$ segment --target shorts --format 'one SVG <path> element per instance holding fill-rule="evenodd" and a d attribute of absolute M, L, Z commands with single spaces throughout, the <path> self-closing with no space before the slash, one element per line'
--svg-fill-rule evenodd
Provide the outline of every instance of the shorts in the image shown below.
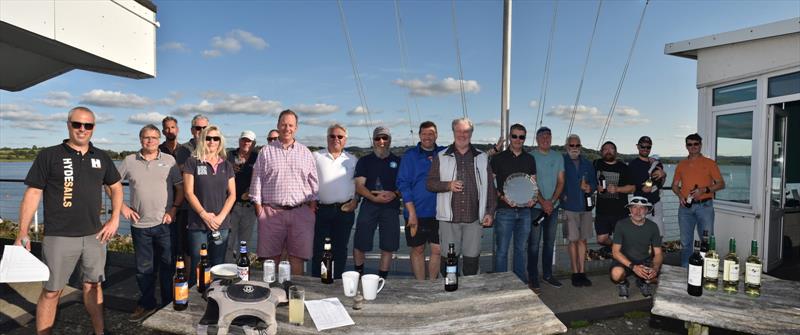
<path fill-rule="evenodd" d="M 80 237 L 52 236 L 45 236 L 42 245 L 42 254 L 44 263 L 49 267 L 50 275 L 44 288 L 49 291 L 59 291 L 65 287 L 76 265 L 80 261 L 83 282 L 99 283 L 105 280 L 104 268 L 106 261 L 106 245 L 102 244 L 93 234 Z"/>
<path fill-rule="evenodd" d="M 597 216 L 595 219 L 595 224 L 594 224 L 597 235 L 611 235 L 614 231 L 617 222 L 627 217 L 627 216 Z"/>
<path fill-rule="evenodd" d="M 280 256 L 285 246 L 289 255 L 306 260 L 311 258 L 313 250 L 314 226 L 316 220 L 315 215 L 309 206 L 304 205 L 293 209 L 276 209 L 267 205 L 263 205 L 261 214 L 258 218 L 258 232 L 257 253 L 260 258 L 272 258 Z"/>
<path fill-rule="evenodd" d="M 660 235 L 663 237 L 665 234 L 665 230 L 663 217 L 664 213 L 663 205 L 663 201 L 659 201 L 654 204 L 652 210 L 647 214 L 646 218 L 656 223 L 659 229 Z"/>
<path fill-rule="evenodd" d="M 628 258 L 631 262 L 631 268 L 628 267 L 620 263 L 615 259 L 612 260 L 612 263 L 609 268 L 609 275 L 615 267 L 622 267 L 625 271 L 625 276 L 626 278 L 636 274 L 635 273 L 632 269 L 633 265 L 638 265 L 643 264 L 649 261 L 651 262 L 650 258 L 643 260 L 635 260 Z"/>
<path fill-rule="evenodd" d="M 448 246 L 441 249 L 441 256 L 446 257 L 448 252 L 449 244 L 453 242 L 456 255 L 462 255 L 465 257 L 479 257 L 481 250 L 481 242 L 483 234 L 483 227 L 480 220 L 468 223 L 458 223 L 443 221 L 439 221 L 439 232 L 442 245 Z"/>
<path fill-rule="evenodd" d="M 353 247 L 363 252 L 367 252 L 372 251 L 374 234 L 377 228 L 379 232 L 379 247 L 381 251 L 393 252 L 399 249 L 400 230 L 399 207 L 386 207 L 378 206 L 365 199 L 361 204 L 356 221 L 356 229 L 354 235 Z"/>
<path fill-rule="evenodd" d="M 408 247 L 415 247 L 425 245 L 426 243 L 435 244 L 439 244 L 439 221 L 434 218 L 418 218 L 417 231 L 414 237 L 411 236 L 411 230 L 407 225 L 405 229 L 405 235 Z"/>
<path fill-rule="evenodd" d="M 571 242 L 574 242 L 580 240 L 589 240 L 592 236 L 592 212 L 590 211 L 572 212 L 574 211 L 565 210 L 566 218 L 566 223 L 565 227 L 567 239 Z"/>

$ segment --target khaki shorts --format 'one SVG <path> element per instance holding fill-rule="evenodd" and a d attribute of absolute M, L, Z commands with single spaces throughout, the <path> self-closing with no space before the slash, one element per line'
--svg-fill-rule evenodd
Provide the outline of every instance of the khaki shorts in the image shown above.
<path fill-rule="evenodd" d="M 592 212 L 588 211 L 576 212 L 565 210 L 566 218 L 566 223 L 565 227 L 567 239 L 571 242 L 574 242 L 580 240 L 587 240 L 591 238 L 593 234 L 593 223 Z"/>
<path fill-rule="evenodd" d="M 65 287 L 76 265 L 80 261 L 83 282 L 99 283 L 105 281 L 104 269 L 106 261 L 106 245 L 101 244 L 94 234 L 80 237 L 50 236 L 45 236 L 42 245 L 42 254 L 44 263 L 48 266 L 50 273 L 49 279 L 44 286 L 47 291 L 59 291 Z"/>
<path fill-rule="evenodd" d="M 439 239 L 442 246 L 441 251 L 441 256 L 447 257 L 449 243 L 454 243 L 455 251 L 456 255 L 462 255 L 465 257 L 480 257 L 481 242 L 483 234 L 483 227 L 479 219 L 470 223 L 456 223 L 444 221 L 439 221 Z"/>

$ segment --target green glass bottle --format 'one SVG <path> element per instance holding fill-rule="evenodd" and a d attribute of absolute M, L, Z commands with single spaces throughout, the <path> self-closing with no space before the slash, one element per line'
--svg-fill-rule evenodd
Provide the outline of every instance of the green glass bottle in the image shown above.
<path fill-rule="evenodd" d="M 739 276 L 739 261 L 736 252 L 736 244 L 735 239 L 731 238 L 729 244 L 729 253 L 725 257 L 723 261 L 723 290 L 727 293 L 738 293 Z"/>
<path fill-rule="evenodd" d="M 704 261 L 704 290 L 718 290 L 719 265 L 720 258 L 716 250 L 715 236 L 709 236 L 708 249 Z"/>
<path fill-rule="evenodd" d="M 753 240 L 751 243 L 751 255 L 746 259 L 745 280 L 745 293 L 750 296 L 755 297 L 760 296 L 762 264 L 762 262 L 758 256 L 758 250 L 757 241 Z"/>

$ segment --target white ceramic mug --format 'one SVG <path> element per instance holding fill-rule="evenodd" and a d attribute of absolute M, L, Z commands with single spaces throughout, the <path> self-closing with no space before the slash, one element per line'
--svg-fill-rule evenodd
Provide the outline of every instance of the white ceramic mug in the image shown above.
<path fill-rule="evenodd" d="M 363 291 L 363 295 L 366 300 L 374 300 L 377 294 L 381 291 L 385 284 L 385 280 L 377 275 L 373 274 L 369 274 L 361 277 L 362 287 Z"/>
<path fill-rule="evenodd" d="M 347 271 L 342 274 L 342 283 L 345 296 L 349 297 L 353 297 L 356 295 L 360 274 L 355 271 Z"/>

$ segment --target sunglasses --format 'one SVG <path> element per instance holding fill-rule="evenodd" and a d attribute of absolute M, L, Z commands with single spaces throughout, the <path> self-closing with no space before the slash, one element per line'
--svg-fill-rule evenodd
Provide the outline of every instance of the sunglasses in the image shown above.
<path fill-rule="evenodd" d="M 567 146 L 574 148 L 579 148 L 583 146 L 580 144 L 570 144 Z"/>
<path fill-rule="evenodd" d="M 278 139 L 278 137 L 269 137 L 267 138 L 268 142 L 270 142 L 274 141 Z"/>
<path fill-rule="evenodd" d="M 686 147 L 700 146 L 702 144 L 699 142 L 687 142 L 686 145 Z"/>
<path fill-rule="evenodd" d="M 524 140 L 526 139 L 526 135 L 520 135 L 512 134 L 510 135 L 511 139 L 517 139 Z"/>
<path fill-rule="evenodd" d="M 379 137 L 374 137 L 374 141 L 381 141 L 381 140 L 385 141 L 389 141 L 389 137 L 387 136 L 377 136 Z"/>
<path fill-rule="evenodd" d="M 329 134 L 328 137 L 330 139 L 340 139 L 338 140 L 344 139 L 345 136 L 341 135 Z"/>
<path fill-rule="evenodd" d="M 205 126 L 193 126 L 193 129 L 196 131 L 201 131 L 205 129 L 207 127 Z"/>
<path fill-rule="evenodd" d="M 219 142 L 221 141 L 221 137 L 219 136 L 206 136 L 205 139 L 206 141 L 210 141 Z"/>
<path fill-rule="evenodd" d="M 630 204 L 635 204 L 648 205 L 650 204 L 648 200 L 646 199 L 632 199 L 630 202 Z"/>
<path fill-rule="evenodd" d="M 93 130 L 93 129 L 95 125 L 94 123 L 83 123 L 74 121 L 70 121 L 70 124 L 73 129 L 79 129 L 82 127 L 86 130 Z"/>
<path fill-rule="evenodd" d="M 645 150 L 649 150 L 653 147 L 651 146 L 644 146 L 640 145 L 639 148 L 640 149 Z"/>

